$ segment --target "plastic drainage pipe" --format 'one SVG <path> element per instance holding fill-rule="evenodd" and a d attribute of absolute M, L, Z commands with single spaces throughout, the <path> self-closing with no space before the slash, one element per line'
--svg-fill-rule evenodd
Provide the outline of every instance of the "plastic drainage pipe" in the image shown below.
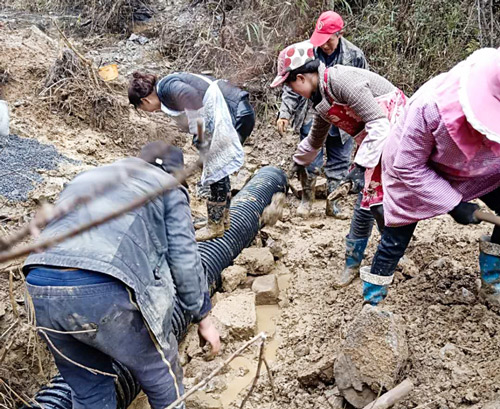
<path fill-rule="evenodd" d="M 269 205 L 274 194 L 280 192 L 285 192 L 287 187 L 287 177 L 283 171 L 274 167 L 268 166 L 259 170 L 241 191 L 233 198 L 230 209 L 231 221 L 231 227 L 221 238 L 199 243 L 198 245 L 211 296 L 222 287 L 222 272 L 226 267 L 230 266 L 239 253 L 251 243 L 260 228 L 260 217 L 265 207 Z M 60 374 L 52 379 L 48 385 L 42 387 L 33 399 L 40 405 L 22 406 L 21 409 L 36 408 L 41 406 L 45 409 L 72 409 L 71 389 Z M 140 387 L 128 369 L 115 360 L 113 367 L 118 377 L 115 383 L 117 395 L 117 409 L 126 409 L 140 392 Z M 178 341 L 183 340 L 191 321 L 191 316 L 183 312 L 179 303 L 176 303 L 173 315 L 173 330 Z"/>

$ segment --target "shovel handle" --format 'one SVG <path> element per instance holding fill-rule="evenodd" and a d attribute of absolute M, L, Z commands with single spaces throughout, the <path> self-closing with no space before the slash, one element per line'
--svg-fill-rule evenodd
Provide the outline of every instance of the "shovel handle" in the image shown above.
<path fill-rule="evenodd" d="M 500 227 L 500 217 L 495 215 L 491 213 L 478 210 L 474 211 L 474 215 L 478 220 L 488 222 Z"/>

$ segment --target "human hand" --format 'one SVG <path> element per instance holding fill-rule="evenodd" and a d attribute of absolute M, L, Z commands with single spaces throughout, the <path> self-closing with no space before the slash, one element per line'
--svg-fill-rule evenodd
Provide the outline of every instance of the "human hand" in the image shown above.
<path fill-rule="evenodd" d="M 293 161 L 288 171 L 288 172 L 287 176 L 289 181 L 292 180 L 295 175 L 297 175 L 298 179 L 301 180 L 301 179 L 305 174 L 306 176 L 306 171 L 304 166 L 300 165 Z"/>
<path fill-rule="evenodd" d="M 457 223 L 465 225 L 472 224 L 479 224 L 480 220 L 475 217 L 474 212 L 480 208 L 477 204 L 465 202 L 461 202 L 453 209 L 449 213 L 454 219 Z"/>
<path fill-rule="evenodd" d="M 364 176 L 365 168 L 358 165 L 355 166 L 348 174 L 345 178 L 341 185 L 345 184 L 349 184 L 350 186 L 349 192 L 356 194 L 362 191 L 364 187 Z"/>
<path fill-rule="evenodd" d="M 211 355 L 212 357 L 216 356 L 219 352 L 221 347 L 220 335 L 216 328 L 211 319 L 207 315 L 203 320 L 199 322 L 198 333 L 202 346 L 207 342 L 211 347 Z"/>
<path fill-rule="evenodd" d="M 289 124 L 289 120 L 284 118 L 279 118 L 277 121 L 277 129 L 280 135 L 283 136 L 284 136 Z"/>

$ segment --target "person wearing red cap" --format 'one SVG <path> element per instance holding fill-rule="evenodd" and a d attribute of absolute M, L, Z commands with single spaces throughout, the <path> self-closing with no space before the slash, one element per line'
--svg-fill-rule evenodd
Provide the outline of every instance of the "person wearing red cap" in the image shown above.
<path fill-rule="evenodd" d="M 380 231 L 384 226 L 382 204 L 383 197 L 380 162 L 385 142 L 391 128 L 404 109 L 406 98 L 402 91 L 379 75 L 364 69 L 339 65 L 327 68 L 320 60 L 315 57 L 313 43 L 306 41 L 285 48 L 278 57 L 278 75 L 272 83 L 271 88 L 287 83 L 293 91 L 312 101 L 314 109 L 314 118 L 309 136 L 301 141 L 293 158 L 297 166 L 305 167 L 312 163 L 323 145 L 331 125 L 334 124 L 354 138 L 358 145 L 354 160 L 355 166 L 341 183 L 349 183 L 351 193 L 363 193 L 356 204 L 350 231 L 346 239 L 346 264 L 344 270 L 334 277 L 336 287 L 346 286 L 357 276 L 371 232 L 371 225 L 359 220 L 360 207 L 373 213 Z"/>
<path fill-rule="evenodd" d="M 475 213 L 480 207 L 470 201 L 478 198 L 500 215 L 500 122 L 497 117 L 500 112 L 500 49 L 486 48 L 477 51 L 449 71 L 434 78 L 423 85 L 409 101 L 404 113 L 389 135 L 382 159 L 382 177 L 384 188 L 384 210 L 386 226 L 371 266 L 361 268 L 364 301 L 375 306 L 386 297 L 388 287 L 392 281 L 397 264 L 404 253 L 419 221 L 448 213 L 461 225 L 480 223 Z M 491 309 L 500 312 L 500 226 L 495 226 L 491 236 L 483 236 L 479 243 L 479 264 L 481 276 L 481 296 Z"/>
<path fill-rule="evenodd" d="M 328 67 L 338 64 L 368 69 L 368 65 L 363 52 L 357 47 L 343 37 L 343 31 L 344 23 L 342 18 L 339 14 L 332 11 L 325 11 L 318 19 L 315 30 L 310 40 L 314 47 L 315 56 L 323 62 Z M 350 164 L 352 150 L 354 146 L 354 140 L 346 133 L 341 131 L 333 124 L 325 141 L 327 161 L 324 169 L 327 179 L 328 193 L 333 192 L 347 173 Z M 282 101 L 277 122 L 278 131 L 283 134 L 292 119 L 294 128 L 300 135 L 301 140 L 307 137 L 312 125 L 312 116 L 311 102 L 292 91 L 289 87 L 285 86 L 283 90 Z M 297 211 L 298 215 L 305 218 L 309 215 L 313 204 L 316 178 L 323 166 L 323 148 L 315 159 L 307 169 L 307 174 L 301 180 L 303 191 L 301 203 Z M 342 217 L 340 210 L 333 202 L 327 201 L 326 216 Z M 366 212 L 365 216 L 373 225 L 373 219 L 370 213 Z"/>

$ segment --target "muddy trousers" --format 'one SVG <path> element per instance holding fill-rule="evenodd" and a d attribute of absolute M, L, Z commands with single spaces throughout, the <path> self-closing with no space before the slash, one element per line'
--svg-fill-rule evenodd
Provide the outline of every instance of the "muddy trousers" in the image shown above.
<path fill-rule="evenodd" d="M 399 261 L 404 254 L 406 250 L 417 225 L 417 223 L 413 223 L 408 225 L 397 227 L 385 227 L 382 233 L 380 242 L 376 253 L 373 260 L 370 272 L 362 273 L 361 277 L 364 282 L 364 291 L 365 301 L 369 301 L 370 284 L 377 286 L 388 286 L 392 281 L 395 270 Z M 479 198 L 491 208 L 496 214 L 500 214 L 500 188 L 497 189 Z M 500 229 L 497 225 L 493 231 L 491 238 L 492 243 L 500 244 Z M 381 298 L 385 297 L 385 293 Z"/>
<path fill-rule="evenodd" d="M 350 229 L 347 238 L 355 240 L 369 238 L 373 229 L 374 221 L 376 221 L 379 231 L 382 232 L 384 227 L 383 209 L 382 205 L 374 206 L 369 210 L 365 210 L 360 207 L 362 199 L 362 193 L 359 193 L 354 207 L 353 216 L 351 220 Z"/>
<path fill-rule="evenodd" d="M 47 343 L 61 374 L 72 390 L 73 409 L 116 409 L 117 405 L 116 395 L 112 367 L 112 359 L 119 361 L 129 369 L 144 390 L 153 409 L 163 409 L 183 394 L 182 370 L 179 364 L 177 343 L 173 333 L 169 337 L 169 348 L 160 347 L 148 329 L 138 308 L 126 286 L 118 282 L 77 286 L 36 286 L 28 284 L 27 288 L 33 303 L 39 335 Z M 100 372 L 92 373 L 83 367 Z M 75 330 L 81 333 L 66 334 Z"/>

